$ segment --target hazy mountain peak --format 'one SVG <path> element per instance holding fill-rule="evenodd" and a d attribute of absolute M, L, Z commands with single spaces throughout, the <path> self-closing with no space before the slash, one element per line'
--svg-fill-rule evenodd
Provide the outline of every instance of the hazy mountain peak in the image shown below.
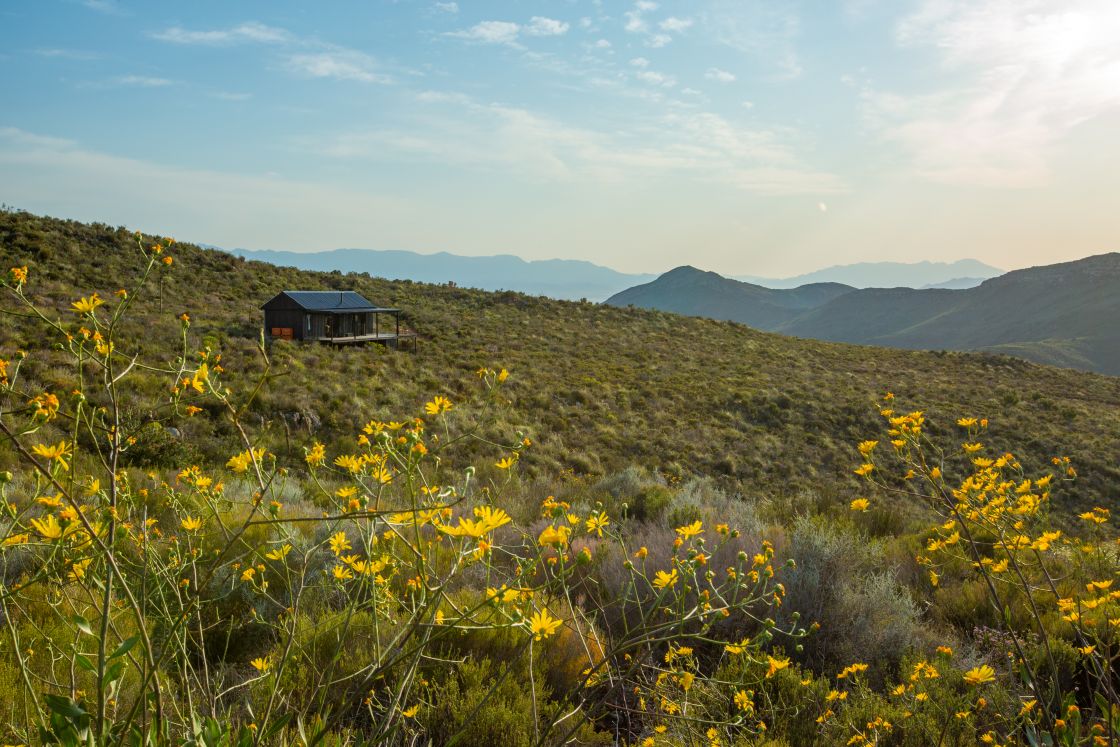
<path fill-rule="evenodd" d="M 863 262 L 844 265 L 837 265 L 787 278 L 769 278 L 753 276 L 736 276 L 736 279 L 773 288 L 791 288 L 815 282 L 837 282 L 857 288 L 882 287 L 905 287 L 914 288 L 937 287 L 971 287 L 985 279 L 1003 274 L 1003 270 L 973 259 L 964 259 L 952 262 L 921 261 L 908 263 L 900 262 Z M 965 278 L 976 278 L 976 282 L 966 285 L 961 281 Z"/>

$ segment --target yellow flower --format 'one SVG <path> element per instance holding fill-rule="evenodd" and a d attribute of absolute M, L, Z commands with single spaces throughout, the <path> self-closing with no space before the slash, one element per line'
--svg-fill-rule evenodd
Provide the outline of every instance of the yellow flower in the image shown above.
<path fill-rule="evenodd" d="M 971 686 L 976 686 L 995 681 L 995 673 L 991 666 L 985 664 L 979 667 L 974 668 L 964 673 L 964 681 Z"/>
<path fill-rule="evenodd" d="M 695 678 L 694 674 L 690 672 L 684 672 L 679 679 L 679 684 L 686 693 L 690 690 Z"/>
<path fill-rule="evenodd" d="M 181 527 L 185 530 L 193 532 L 201 528 L 203 519 L 190 517 L 188 516 L 181 521 Z"/>
<path fill-rule="evenodd" d="M 664 571 L 657 571 L 654 579 L 652 583 L 657 588 L 662 589 L 674 587 L 677 582 L 679 577 L 675 568 L 668 572 Z"/>
<path fill-rule="evenodd" d="M 321 465 L 325 459 L 325 445 L 316 441 L 308 451 L 305 457 L 306 463 L 312 467 L 317 467 Z"/>
<path fill-rule="evenodd" d="M 92 558 L 86 558 L 86 559 L 73 563 L 68 572 L 68 576 L 70 580 L 75 582 L 79 581 L 85 577 L 87 568 L 92 563 Z"/>
<path fill-rule="evenodd" d="M 868 499 L 862 498 L 854 499 L 850 504 L 850 509 L 854 511 L 866 512 L 870 506 Z"/>
<path fill-rule="evenodd" d="M 256 572 L 256 570 L 253 566 L 248 567 L 242 572 L 240 577 L 243 582 L 248 582 L 252 580 Z"/>
<path fill-rule="evenodd" d="M 495 463 L 495 466 L 503 470 L 508 470 L 516 463 L 517 459 L 516 455 L 512 456 L 506 457 Z"/>
<path fill-rule="evenodd" d="M 271 667 L 271 662 L 269 658 L 259 657 L 252 660 L 250 663 L 259 673 L 266 673 Z"/>
<path fill-rule="evenodd" d="M 869 463 L 865 463 L 855 470 L 854 471 L 856 475 L 862 476 L 866 476 L 870 474 L 874 469 L 874 465 Z"/>
<path fill-rule="evenodd" d="M 586 528 L 588 533 L 596 533 L 600 539 L 603 535 L 603 528 L 607 526 L 610 522 L 606 512 L 599 512 L 599 514 L 590 516 L 585 523 Z"/>
<path fill-rule="evenodd" d="M 286 543 L 281 547 L 270 552 L 265 555 L 266 559 L 277 561 L 283 560 L 291 550 L 292 546 Z"/>
<path fill-rule="evenodd" d="M 264 458 L 265 452 L 265 448 L 247 450 L 230 458 L 225 465 L 236 473 L 245 473 L 254 462 L 259 462 Z"/>
<path fill-rule="evenodd" d="M 63 469 L 68 470 L 69 466 L 67 459 L 70 453 L 70 448 L 66 441 L 60 441 L 58 444 L 50 445 L 37 444 L 32 447 L 32 452 L 37 455 L 50 461 L 57 461 Z"/>
<path fill-rule="evenodd" d="M 753 711 L 753 705 L 750 694 L 744 690 L 738 690 L 734 697 L 734 703 L 739 709 L 745 712 Z"/>
<path fill-rule="evenodd" d="M 1109 518 L 1110 514 L 1109 510 L 1101 507 L 1096 507 L 1091 511 L 1079 514 L 1079 518 L 1086 521 L 1094 523 L 1099 525 L 1107 522 Z"/>
<path fill-rule="evenodd" d="M 88 297 L 84 297 L 71 304 L 74 311 L 79 314 L 92 314 L 96 308 L 103 304 L 104 302 L 95 291 Z"/>
<path fill-rule="evenodd" d="M 864 672 L 868 669 L 868 665 L 863 663 L 857 663 L 848 666 L 837 675 L 838 679 L 846 678 L 852 675 Z"/>
<path fill-rule="evenodd" d="M 976 442 L 971 442 L 962 444 L 962 449 L 967 453 L 974 453 L 980 451 L 983 447 L 982 443 Z"/>
<path fill-rule="evenodd" d="M 683 539 L 687 540 L 694 536 L 699 535 L 702 531 L 702 524 L 701 520 L 697 520 L 691 524 L 675 528 L 676 533 Z"/>
<path fill-rule="evenodd" d="M 335 565 L 332 570 L 333 577 L 338 580 L 345 580 L 352 579 L 354 576 L 350 569 L 341 565 Z"/>
<path fill-rule="evenodd" d="M 487 506 L 482 506 L 474 509 L 477 520 L 460 518 L 458 525 L 453 527 L 441 524 L 436 527 L 441 531 L 452 536 L 464 536 L 474 538 L 478 538 L 508 523 L 513 519 L 502 509 L 497 509 Z"/>
<path fill-rule="evenodd" d="M 450 410 L 453 406 L 449 399 L 441 396 L 435 396 L 431 402 L 426 403 L 424 407 L 426 414 L 431 415 L 437 415 L 442 414 Z"/>
<path fill-rule="evenodd" d="M 63 533 L 62 529 L 56 517 L 52 514 L 48 514 L 42 519 L 31 519 L 31 524 L 40 535 L 47 539 L 58 539 L 62 537 Z"/>
<path fill-rule="evenodd" d="M 866 458 L 874 449 L 879 442 L 875 440 L 867 440 L 858 444 L 857 449 Z"/>
<path fill-rule="evenodd" d="M 767 658 L 768 666 L 768 670 L 765 676 L 769 678 L 773 676 L 779 671 L 788 667 L 790 663 L 790 659 L 780 659 L 769 656 Z"/>
<path fill-rule="evenodd" d="M 1035 549 L 1040 551 L 1044 551 L 1048 550 L 1053 542 L 1060 538 L 1062 531 L 1044 532 L 1040 537 L 1031 544 L 1031 549 Z"/>
<path fill-rule="evenodd" d="M 534 614 L 529 621 L 530 631 L 536 641 L 539 641 L 552 635 L 559 627 L 563 621 L 551 617 L 547 609 L 542 609 Z"/>
<path fill-rule="evenodd" d="M 25 283 L 28 277 L 28 266 L 22 266 L 20 267 L 12 267 L 9 272 L 12 279 L 17 285 Z"/>
<path fill-rule="evenodd" d="M 557 527 L 553 525 L 548 525 L 541 533 L 538 538 L 538 543 L 542 546 L 560 546 L 567 543 L 571 531 L 569 527 L 564 525 Z"/>
<path fill-rule="evenodd" d="M 409 718 L 414 718 L 419 711 L 421 705 L 417 704 L 407 709 L 401 711 L 402 716 Z"/>
<path fill-rule="evenodd" d="M 31 400 L 30 404 L 36 408 L 34 415 L 35 418 L 43 418 L 49 420 L 54 418 L 59 408 L 60 404 L 58 397 L 54 393 L 44 392 Z"/>
<path fill-rule="evenodd" d="M 347 550 L 351 549 L 351 546 L 347 539 L 345 532 L 340 531 L 330 537 L 329 543 L 332 551 L 336 556 Z"/>
<path fill-rule="evenodd" d="M 962 418 L 957 420 L 957 425 L 966 428 L 970 428 L 976 426 L 978 422 L 976 417 L 971 417 L 969 418 Z"/>
<path fill-rule="evenodd" d="M 648 554 L 648 550 L 646 546 L 642 546 L 634 553 L 634 557 L 638 559 L 644 559 Z"/>
<path fill-rule="evenodd" d="M 504 368 L 502 368 L 497 375 L 498 382 L 505 382 L 509 376 L 509 372 Z"/>

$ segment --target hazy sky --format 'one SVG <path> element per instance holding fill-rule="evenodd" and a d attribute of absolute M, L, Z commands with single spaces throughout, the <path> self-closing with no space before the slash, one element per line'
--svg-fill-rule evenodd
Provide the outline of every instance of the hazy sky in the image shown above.
<path fill-rule="evenodd" d="M 136 0 L 5 0 L 0 13 L 0 201 L 31 211 L 124 225 L 227 247 L 305 250 L 357 247 L 588 259 L 624 270 L 661 271 L 685 262 L 729 274 L 784 275 L 852 261 L 977 258 L 1008 269 L 1120 249 L 1120 0 L 658 0 L 374 1 L 140 2 Z"/>

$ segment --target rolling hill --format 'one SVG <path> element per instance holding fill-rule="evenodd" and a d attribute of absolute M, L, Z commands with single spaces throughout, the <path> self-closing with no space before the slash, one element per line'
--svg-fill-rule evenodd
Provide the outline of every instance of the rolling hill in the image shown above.
<path fill-rule="evenodd" d="M 1065 263 L 1010 272 L 967 289 L 868 288 L 821 295 L 815 286 L 769 293 L 793 293 L 800 299 L 818 299 L 819 303 L 800 310 L 789 303 L 776 314 L 764 288 L 681 267 L 650 283 L 616 294 L 606 303 L 645 307 L 742 322 L 769 331 L 814 339 L 915 349 L 981 350 L 1011 354 L 1044 363 L 1120 375 L 1120 254 L 1112 253 Z"/>
<path fill-rule="evenodd" d="M 1076 455 L 1081 478 L 1056 499 L 1064 510 L 1112 500 L 1120 493 L 1120 378 L 1041 366 L 1001 355 L 923 352 L 854 346 L 770 334 L 742 325 L 661 312 L 386 279 L 363 274 L 320 273 L 245 260 L 227 253 L 180 244 L 155 293 L 132 301 L 139 320 L 131 332 L 134 346 L 157 356 L 180 346 L 180 313 L 191 315 L 189 345 L 222 351 L 226 380 L 237 390 L 259 373 L 260 304 L 282 289 L 354 289 L 376 303 L 404 309 L 403 323 L 422 335 L 418 354 L 393 354 L 375 346 L 344 349 L 278 342 L 269 353 L 275 377 L 247 411 L 258 437 L 290 465 L 301 465 L 303 445 L 313 438 L 341 450 L 366 421 L 415 411 L 436 393 L 461 403 L 475 396 L 479 366 L 503 366 L 512 373 L 497 425 L 523 430 L 535 443 L 520 465 L 522 479 L 554 491 L 558 481 L 586 481 L 635 467 L 674 480 L 708 475 L 733 493 L 764 499 L 846 501 L 859 487 L 851 467 L 859 457 L 852 445 L 877 428 L 875 401 L 890 389 L 906 407 L 927 409 L 931 423 L 949 424 L 962 414 L 991 417 L 990 444 L 1019 452 L 1028 468 L 1041 467 L 1055 454 Z M 0 251 L 6 263 L 29 266 L 28 293 L 43 307 L 77 329 L 70 302 L 95 290 L 108 299 L 137 266 L 136 241 L 128 229 L 0 211 Z M 183 438 L 136 449 L 137 460 L 223 464 L 238 448 L 219 411 L 173 423 Z M 0 358 L 9 359 L 20 349 L 41 352 L 47 361 L 23 368 L 28 387 L 51 390 L 61 385 L 35 321 L 14 314 L 17 305 L 6 296 L 0 302 Z M 777 318 L 823 301 L 835 305 L 860 292 L 826 285 L 783 294 L 747 289 L 761 310 Z M 677 272 L 713 284 L 722 280 L 698 273 Z M 13 458 L 0 447 L 0 470 Z M 919 297 L 970 291 L 927 291 Z M 1013 324 L 1014 307 L 999 327 Z"/>

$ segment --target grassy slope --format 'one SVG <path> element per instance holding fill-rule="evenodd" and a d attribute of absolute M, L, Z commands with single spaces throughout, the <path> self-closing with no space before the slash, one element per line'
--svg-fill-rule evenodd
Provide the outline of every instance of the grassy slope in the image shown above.
<path fill-rule="evenodd" d="M 651 311 L 556 301 L 513 293 L 492 293 L 335 273 L 314 273 L 244 261 L 223 253 L 180 244 L 163 284 L 163 313 L 154 292 L 140 306 L 149 313 L 136 344 L 154 350 L 174 349 L 180 312 L 192 314 L 192 343 L 220 346 L 232 379 L 244 378 L 258 367 L 254 346 L 260 322 L 259 305 L 280 289 L 355 289 L 377 303 L 405 308 L 407 323 L 423 335 L 419 355 L 394 354 L 375 347 L 338 350 L 314 345 L 277 344 L 272 355 L 280 376 L 257 405 L 254 419 L 274 448 L 294 460 L 312 435 L 328 442 L 353 433 L 365 420 L 413 414 L 430 395 L 443 392 L 458 400 L 473 390 L 473 371 L 481 365 L 504 366 L 512 372 L 505 423 L 523 427 L 538 443 L 521 466 L 530 477 L 552 478 L 562 470 L 602 474 L 636 463 L 670 474 L 711 474 L 751 495 L 786 496 L 808 491 L 847 501 L 859 487 L 850 471 L 858 459 L 852 442 L 878 430 L 873 401 L 886 390 L 895 391 L 902 406 L 928 407 L 934 422 L 947 423 L 961 413 L 991 417 L 993 445 L 1016 449 L 1032 467 L 1061 452 L 1074 455 L 1083 478 L 1057 499 L 1064 508 L 1114 504 L 1120 488 L 1120 379 L 1040 366 L 1013 359 L 976 354 L 938 354 L 825 343 L 761 333 L 741 325 Z M 126 230 L 0 212 L 0 252 L 9 263 L 31 265 L 33 296 L 69 320 L 68 302 L 95 289 L 107 298 L 134 273 L 138 260 L 134 242 Z M 198 460 L 223 459 L 233 448 L 220 419 L 201 416 L 178 424 L 185 436 L 178 448 Z M 32 324 L 6 315 L 0 325 L 0 357 L 45 346 Z M 28 372 L 46 386 L 62 386 L 49 365 L 39 364 Z M 3 298 L 0 309 L 14 310 L 11 298 Z M 12 458 L 0 445 L 0 465 Z"/>

